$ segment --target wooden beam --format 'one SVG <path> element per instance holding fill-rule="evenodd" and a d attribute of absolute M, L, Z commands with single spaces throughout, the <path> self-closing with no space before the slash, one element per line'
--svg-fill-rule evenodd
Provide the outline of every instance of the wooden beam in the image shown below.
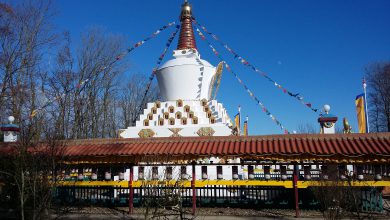
<path fill-rule="evenodd" d="M 214 185 L 233 186 L 269 186 L 289 188 L 293 188 L 293 183 L 289 180 L 284 181 L 278 180 L 211 180 L 195 180 L 195 187 L 202 187 Z M 358 187 L 365 187 L 369 186 L 374 187 L 390 187 L 390 180 L 376 181 L 351 181 L 350 183 L 347 181 L 318 181 L 314 180 L 306 181 L 301 181 L 297 180 L 297 188 L 307 188 L 313 186 L 325 187 L 328 186 L 342 186 L 349 187 L 347 186 Z M 128 181 L 61 181 L 57 182 L 57 186 L 113 186 L 125 188 L 129 188 Z M 141 180 L 143 181 L 137 180 L 139 181 L 133 181 L 133 188 L 138 187 L 150 185 L 163 185 L 170 186 L 191 187 L 192 180 L 184 180 L 186 181 L 178 180 L 161 181 L 155 180 Z"/>
<path fill-rule="evenodd" d="M 195 170 L 196 166 L 195 167 L 196 163 L 194 160 L 192 163 L 192 179 L 191 183 L 192 193 L 192 215 L 195 215 L 196 213 L 196 187 L 195 189 L 196 185 L 196 174 Z"/>
<path fill-rule="evenodd" d="M 133 212 L 133 196 L 134 198 L 133 193 L 133 165 L 130 165 L 130 169 L 129 180 L 128 184 L 129 186 L 129 214 L 132 214 Z"/>

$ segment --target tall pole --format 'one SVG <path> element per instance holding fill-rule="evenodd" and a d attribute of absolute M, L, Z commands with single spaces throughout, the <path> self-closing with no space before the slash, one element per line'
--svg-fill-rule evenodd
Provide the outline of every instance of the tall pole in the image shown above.
<path fill-rule="evenodd" d="M 248 125 L 249 117 L 247 116 L 246 115 L 246 119 L 244 123 L 244 136 L 248 136 L 249 132 L 248 129 Z"/>
<path fill-rule="evenodd" d="M 194 160 L 192 163 L 192 179 L 191 183 L 192 193 L 192 215 L 195 215 L 196 213 L 196 190 L 195 186 L 196 178 L 195 166 L 196 162 Z"/>
<path fill-rule="evenodd" d="M 366 132 L 369 133 L 370 133 L 369 123 L 368 114 L 367 98 L 366 92 L 366 88 L 367 86 L 365 78 L 363 78 L 363 85 L 364 95 L 365 113 L 366 119 L 365 117 L 366 123 Z"/>
<path fill-rule="evenodd" d="M 238 136 L 242 135 L 241 134 L 241 106 L 240 105 L 238 106 L 239 118 L 238 132 Z"/>
<path fill-rule="evenodd" d="M 295 212 L 295 217 L 298 218 L 300 217 L 299 206 L 299 199 L 298 188 L 297 181 L 298 183 L 299 169 L 298 165 L 295 161 L 294 165 L 293 176 L 293 184 L 294 194 Z"/>
<path fill-rule="evenodd" d="M 128 182 L 129 188 L 129 214 L 132 214 L 133 212 L 133 196 L 134 198 L 133 191 L 133 164 L 130 165 L 129 184 Z"/>

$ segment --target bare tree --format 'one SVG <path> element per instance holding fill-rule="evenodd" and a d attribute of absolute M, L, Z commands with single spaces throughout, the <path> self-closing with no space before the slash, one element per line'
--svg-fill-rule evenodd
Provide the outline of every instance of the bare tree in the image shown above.
<path fill-rule="evenodd" d="M 124 87 L 121 92 L 121 96 L 119 101 L 119 105 L 121 114 L 121 119 L 123 123 L 122 126 L 125 128 L 129 126 L 134 126 L 133 122 L 139 117 L 139 108 L 141 107 L 143 108 L 147 106 L 140 106 L 146 103 L 158 100 L 159 96 L 159 92 L 157 84 L 153 83 L 152 84 L 145 98 L 145 103 L 141 103 L 144 97 L 146 88 L 149 81 L 145 75 L 135 74 L 131 76 L 128 82 Z"/>
<path fill-rule="evenodd" d="M 352 186 L 352 182 L 354 181 L 354 176 L 351 174 L 345 174 L 346 178 L 345 180 L 340 180 L 338 176 L 338 172 L 337 165 L 333 164 L 328 164 L 329 181 L 319 181 L 319 185 L 311 187 L 310 188 L 319 202 L 320 204 L 322 214 L 323 212 L 324 219 L 342 219 L 346 218 L 361 219 L 372 219 L 375 214 L 374 212 L 364 212 L 362 209 L 362 204 L 364 199 L 362 196 L 362 191 L 367 190 L 375 192 L 375 187 L 369 187 L 368 185 L 365 187 L 360 187 Z"/>
<path fill-rule="evenodd" d="M 377 132 L 381 132 L 390 131 L 390 62 L 385 62 L 379 63 L 379 62 L 368 65 L 365 70 L 367 78 L 368 85 L 369 109 L 369 118 L 372 129 Z"/>
<path fill-rule="evenodd" d="M 309 123 L 305 123 L 307 124 L 302 124 L 298 125 L 297 132 L 297 133 L 306 134 L 312 134 L 319 133 L 319 129 L 316 129 L 314 125 Z"/>
<path fill-rule="evenodd" d="M 129 67 L 127 59 L 117 59 L 126 49 L 124 38 L 118 35 L 113 35 L 100 28 L 91 28 L 82 34 L 81 46 L 72 53 L 72 42 L 69 33 L 65 32 L 62 37 L 56 34 L 52 24 L 53 10 L 49 0 L 27 0 L 20 3 L 0 4 L 0 117 L 3 119 L 10 115 L 15 116 L 16 122 L 22 129 L 18 143 L 10 145 L 11 151 L 1 156 L 0 169 L 0 178 L 6 185 L 5 193 L 13 197 L 1 196 L 0 200 L 5 199 L 13 207 L 18 207 L 20 218 L 30 217 L 38 220 L 46 208 L 50 207 L 51 190 L 56 181 L 56 173 L 63 143 L 61 139 L 81 138 L 114 137 L 118 128 L 129 126 L 134 119 L 138 117 L 137 110 L 141 104 L 146 86 L 149 82 L 144 74 L 134 75 L 128 78 L 122 77 Z M 145 102 L 155 101 L 158 97 L 158 88 L 153 82 Z M 51 50 L 56 50 L 56 55 L 51 55 Z"/>
<path fill-rule="evenodd" d="M 142 206 L 143 210 L 142 213 L 144 219 L 181 219 L 179 220 L 188 219 L 194 219 L 198 216 L 192 216 L 191 213 L 183 208 L 183 204 L 184 196 L 186 189 L 184 185 L 185 180 L 178 171 L 179 167 L 165 167 L 162 173 L 158 174 L 153 173 L 152 169 L 149 169 L 149 172 L 146 173 L 141 190 L 143 190 Z M 159 164 L 156 160 L 156 165 Z"/>
<path fill-rule="evenodd" d="M 64 138 L 83 138 L 114 137 L 118 128 L 118 120 L 117 113 L 120 85 L 119 80 L 121 75 L 127 70 L 129 65 L 126 61 L 116 59 L 124 50 L 125 45 L 122 36 L 107 34 L 102 28 L 91 28 L 82 35 L 82 44 L 75 55 L 70 52 L 71 41 L 69 37 L 69 34 L 65 33 L 65 42 L 63 46 L 59 51 L 57 56 L 55 69 L 52 76 L 48 76 L 48 92 L 52 99 L 58 99 L 50 109 L 51 117 L 54 121 L 54 126 L 58 128 Z"/>
<path fill-rule="evenodd" d="M 52 12 L 50 2 L 42 1 L 27 1 L 17 5 L 13 6 L 2 4 L 0 8 L 1 12 L 0 22 L 1 26 L 0 39 L 0 81 L 1 88 L 0 93 L 0 111 L 3 117 L 12 114 L 17 119 L 25 118 L 36 108 L 40 101 L 38 89 L 39 81 L 39 76 L 45 68 L 45 62 L 43 62 L 46 53 L 55 42 L 56 36 L 52 31 L 51 19 L 53 15 Z"/>
<path fill-rule="evenodd" d="M 56 177 L 59 161 L 62 159 L 64 142 L 59 141 L 55 131 L 49 131 L 45 129 L 45 142 L 43 143 L 36 139 L 36 127 L 33 123 L 25 126 L 21 129 L 19 142 L 11 143 L 7 146 L 8 151 L 2 153 L 0 167 L 0 175 L 5 184 L 6 188 L 2 193 L 1 197 L 7 197 L 10 203 L 17 207 L 19 211 L 18 215 L 20 219 L 41 219 L 47 209 L 50 208 L 53 186 L 55 186 L 57 181 Z"/>
<path fill-rule="evenodd" d="M 129 66 L 129 60 L 117 58 L 125 52 L 127 46 L 123 37 L 119 35 L 109 34 L 105 29 L 96 27 L 90 28 L 81 35 L 81 45 L 72 53 L 72 42 L 69 33 L 65 32 L 62 37 L 54 33 L 51 22 L 53 15 L 50 2 L 43 0 L 21 2 L 17 5 L 0 4 L 0 117 L 5 119 L 9 115 L 14 115 L 18 124 L 31 123 L 35 125 L 36 136 L 44 138 L 43 127 L 49 127 L 56 130 L 62 139 L 109 137 L 115 137 L 118 129 L 132 125 L 139 115 L 139 109 L 145 107 L 146 102 L 155 101 L 158 97 L 159 92 L 155 83 L 153 83 L 143 102 L 145 91 L 149 81 L 145 75 L 135 74 L 129 78 L 123 77 Z M 58 46 L 57 54 L 52 57 L 47 53 L 53 45 Z"/>
<path fill-rule="evenodd" d="M 44 88 L 45 92 L 50 99 L 54 99 L 58 97 L 52 107 L 47 109 L 48 118 L 52 119 L 53 127 L 56 128 L 58 135 L 64 139 L 69 138 L 71 133 L 72 111 L 73 97 L 67 93 L 71 91 L 76 83 L 77 73 L 73 71 L 74 67 L 73 68 L 74 62 L 70 49 L 71 45 L 70 33 L 66 32 L 64 34 L 64 44 L 59 50 L 56 57 L 54 64 L 54 69 L 51 76 L 48 74 L 42 75 L 42 80 L 45 84 Z"/>

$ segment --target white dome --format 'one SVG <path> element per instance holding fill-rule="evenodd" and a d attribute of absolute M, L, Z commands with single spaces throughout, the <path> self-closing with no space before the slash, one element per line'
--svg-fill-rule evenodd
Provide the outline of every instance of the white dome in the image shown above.
<path fill-rule="evenodd" d="M 173 55 L 177 57 L 174 59 L 169 60 L 162 65 L 159 69 L 160 70 L 169 67 L 184 65 L 194 65 L 199 66 L 199 63 L 192 57 L 194 56 L 179 56 L 175 55 L 175 54 Z M 199 58 L 203 65 L 209 67 L 214 67 L 207 61 Z M 178 59 L 178 57 L 179 57 L 181 58 Z"/>
<path fill-rule="evenodd" d="M 180 99 L 185 100 L 194 100 L 209 99 L 208 94 L 212 78 L 215 73 L 215 68 L 208 62 L 201 59 L 197 51 L 193 49 L 188 49 L 186 50 L 175 50 L 173 55 L 174 59 L 169 60 L 161 66 L 156 73 L 161 95 L 163 99 L 162 101 L 171 101 Z"/>

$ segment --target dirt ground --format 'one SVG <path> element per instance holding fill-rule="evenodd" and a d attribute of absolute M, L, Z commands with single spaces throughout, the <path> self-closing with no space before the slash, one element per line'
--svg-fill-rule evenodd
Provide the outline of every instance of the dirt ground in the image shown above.
<path fill-rule="evenodd" d="M 267 209 L 259 210 L 236 208 L 198 208 L 195 216 L 191 216 L 191 208 L 186 208 L 182 211 L 184 219 L 189 219 L 214 220 L 224 219 L 228 220 L 233 219 L 245 220 L 260 219 L 295 219 L 295 211 L 290 209 Z M 69 208 L 62 213 L 52 214 L 48 219 L 146 219 L 145 213 L 147 212 L 145 208 L 135 208 L 132 215 L 127 214 L 128 209 L 124 207 L 122 208 L 112 208 L 114 209 L 97 207 L 87 207 L 82 208 Z M 180 216 L 173 210 L 162 209 L 157 211 L 154 219 L 180 219 Z M 300 218 L 309 219 L 324 219 L 323 215 L 320 211 L 312 210 L 300 210 Z M 384 212 L 384 213 L 372 215 L 366 215 L 367 219 L 390 219 L 390 216 L 388 212 Z M 354 219 L 351 215 L 350 217 L 345 217 L 348 219 Z M 153 216 L 149 214 L 149 218 Z M 154 210 L 149 212 L 151 214 Z"/>

